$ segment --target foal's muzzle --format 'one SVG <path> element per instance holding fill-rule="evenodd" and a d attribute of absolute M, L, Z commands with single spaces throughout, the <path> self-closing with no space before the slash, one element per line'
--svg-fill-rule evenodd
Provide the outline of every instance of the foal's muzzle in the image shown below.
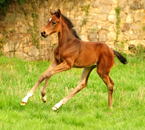
<path fill-rule="evenodd" d="M 46 38 L 48 36 L 44 30 L 42 33 L 41 31 L 41 35 Z"/>

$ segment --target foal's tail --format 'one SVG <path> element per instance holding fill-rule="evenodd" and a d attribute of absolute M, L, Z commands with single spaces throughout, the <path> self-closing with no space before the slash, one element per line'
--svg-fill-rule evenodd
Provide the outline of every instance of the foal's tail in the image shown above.
<path fill-rule="evenodd" d="M 114 53 L 120 61 L 121 63 L 126 64 L 128 63 L 126 58 L 117 51 L 113 50 Z"/>

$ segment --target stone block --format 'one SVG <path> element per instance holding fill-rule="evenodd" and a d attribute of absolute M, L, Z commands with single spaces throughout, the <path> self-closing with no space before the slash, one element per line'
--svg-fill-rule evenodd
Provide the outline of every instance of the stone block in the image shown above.
<path fill-rule="evenodd" d="M 95 30 L 91 29 L 93 30 L 88 30 L 88 37 L 89 41 L 97 41 L 97 30 Z"/>
<path fill-rule="evenodd" d="M 108 15 L 108 21 L 112 23 L 116 23 L 116 15 Z"/>
<path fill-rule="evenodd" d="M 99 8 L 89 8 L 89 15 L 93 15 L 94 16 L 100 13 L 101 13 L 101 9 Z"/>
<path fill-rule="evenodd" d="M 95 17 L 97 17 L 98 21 L 106 21 L 107 19 L 107 14 L 99 14 Z"/>
<path fill-rule="evenodd" d="M 17 3 L 15 3 L 15 11 L 18 13 L 23 13 L 23 10 L 22 5 L 21 5 Z"/>
<path fill-rule="evenodd" d="M 86 15 L 84 11 L 78 11 L 75 13 L 75 17 L 74 15 L 75 19 L 77 19 L 82 20 L 85 16 Z"/>
<path fill-rule="evenodd" d="M 86 24 L 85 28 L 87 29 L 83 31 L 87 31 L 85 32 L 89 31 L 88 32 L 91 30 L 95 32 L 99 31 L 98 30 L 98 23 L 96 21 L 97 20 L 95 20 L 92 25 L 92 21 L 88 21 Z"/>
<path fill-rule="evenodd" d="M 0 34 L 0 39 L 3 39 L 4 38 L 3 34 Z"/>
<path fill-rule="evenodd" d="M 28 45 L 27 47 L 24 47 L 23 50 L 24 53 L 29 53 L 31 49 Z"/>
<path fill-rule="evenodd" d="M 129 23 L 125 23 L 121 29 L 122 32 L 128 31 L 130 28 L 130 24 Z"/>
<path fill-rule="evenodd" d="M 125 40 L 129 40 L 129 34 L 130 33 L 126 32 L 121 33 L 123 34 L 123 42 Z"/>
<path fill-rule="evenodd" d="M 132 4 L 134 0 L 128 0 L 128 4 L 131 5 Z"/>
<path fill-rule="evenodd" d="M 31 46 L 30 52 L 28 54 L 31 56 L 38 56 L 39 54 L 39 50 L 35 47 L 37 46 Z"/>
<path fill-rule="evenodd" d="M 22 26 L 20 26 L 17 31 L 19 33 L 26 34 L 28 29 L 28 27 L 24 25 Z"/>
<path fill-rule="evenodd" d="M 74 2 L 72 1 L 68 2 L 70 1 L 66 2 L 63 6 L 63 8 L 69 11 L 71 11 L 74 5 Z"/>
<path fill-rule="evenodd" d="M 9 46 L 10 45 L 6 44 L 4 46 L 4 53 L 9 52 Z"/>
<path fill-rule="evenodd" d="M 16 15 L 12 13 L 8 13 L 5 17 L 4 20 L 5 23 L 14 23 L 16 18 Z"/>
<path fill-rule="evenodd" d="M 116 25 L 113 24 L 107 21 L 103 23 L 101 23 L 101 29 L 104 30 L 111 32 L 116 30 Z"/>
<path fill-rule="evenodd" d="M 145 40 L 145 30 L 144 32 L 143 30 L 142 35 L 143 40 Z M 145 44 L 144 43 L 144 45 L 145 45 Z"/>
<path fill-rule="evenodd" d="M 91 0 L 91 6 L 95 8 L 100 7 L 102 4 L 102 0 Z"/>
<path fill-rule="evenodd" d="M 14 46 L 14 42 L 12 41 L 10 41 L 4 45 L 4 53 L 7 52 L 14 51 L 15 50 Z"/>
<path fill-rule="evenodd" d="M 142 23 L 145 23 L 145 10 L 142 16 Z"/>
<path fill-rule="evenodd" d="M 133 23 L 133 17 L 131 15 L 127 15 L 126 19 L 126 23 Z"/>
<path fill-rule="evenodd" d="M 114 42 L 107 42 L 109 41 L 105 42 L 110 48 L 114 48 Z"/>
<path fill-rule="evenodd" d="M 120 42 L 124 40 L 124 35 L 121 31 L 118 37 L 118 39 Z"/>
<path fill-rule="evenodd" d="M 49 4 L 48 6 L 49 2 L 47 1 L 43 1 L 44 4 L 43 4 L 45 8 L 48 8 Z"/>
<path fill-rule="evenodd" d="M 131 25 L 131 29 L 134 31 L 139 31 L 140 30 L 141 32 L 142 26 L 142 25 L 139 21 L 138 23 L 134 23 Z"/>
<path fill-rule="evenodd" d="M 111 15 L 116 15 L 116 13 L 115 8 L 112 8 L 109 13 Z"/>
<path fill-rule="evenodd" d="M 80 37 L 83 41 L 89 41 L 87 35 L 88 34 L 81 34 Z"/>
<path fill-rule="evenodd" d="M 116 29 L 116 25 L 112 24 L 108 24 L 111 26 L 108 27 L 108 31 L 115 31 Z"/>
<path fill-rule="evenodd" d="M 25 13 L 27 13 L 33 10 L 31 4 L 25 3 L 24 4 L 23 2 L 22 7 Z"/>
<path fill-rule="evenodd" d="M 115 41 L 116 37 L 116 33 L 114 32 L 109 32 L 108 35 L 108 39 L 109 43 L 111 40 L 112 42 Z"/>
<path fill-rule="evenodd" d="M 104 42 L 107 40 L 108 36 L 108 32 L 106 30 L 102 30 L 100 31 L 99 31 L 98 35 L 99 41 Z"/>
<path fill-rule="evenodd" d="M 86 7 L 92 3 L 88 0 L 83 1 L 85 0 L 79 0 L 79 2 L 77 2 L 77 5 L 82 8 Z M 74 1 L 72 0 L 71 0 L 69 1 Z M 67 0 L 66 4 L 68 2 Z M 75 2 L 74 4 L 76 4 Z"/>
<path fill-rule="evenodd" d="M 134 31 L 129 31 L 128 35 L 130 40 L 133 40 L 138 39 L 138 35 L 133 32 Z"/>
<path fill-rule="evenodd" d="M 108 14 L 110 12 L 111 8 L 112 7 L 108 5 L 106 6 L 102 6 L 102 8 L 101 13 L 104 14 Z"/>
<path fill-rule="evenodd" d="M 124 23 L 126 22 L 126 18 L 127 16 L 125 12 L 123 11 L 120 12 L 121 23 L 125 24 Z"/>
<path fill-rule="evenodd" d="M 124 44 L 124 49 L 123 47 L 124 51 L 128 51 L 128 49 L 129 43 L 126 41 L 125 40 L 123 46 Z"/>
<path fill-rule="evenodd" d="M 132 40 L 128 42 L 132 45 L 138 46 L 136 45 L 142 44 L 143 46 L 143 40 Z"/>
<path fill-rule="evenodd" d="M 127 6 L 128 6 L 127 1 L 128 0 L 121 0 L 123 1 L 119 1 L 119 6 L 122 11 L 126 10 Z"/>
<path fill-rule="evenodd" d="M 23 21 L 21 22 L 26 23 L 25 16 L 26 15 L 22 14 L 18 13 L 19 14 L 15 14 L 15 20 L 16 22 L 19 21 Z"/>
<path fill-rule="evenodd" d="M 137 0 L 133 1 L 133 2 L 130 6 L 131 9 L 133 10 L 137 10 L 142 8 L 142 6 L 139 0 Z"/>
<path fill-rule="evenodd" d="M 116 5 L 117 4 L 117 0 L 102 0 L 102 3 L 105 5 Z"/>
<path fill-rule="evenodd" d="M 137 22 L 141 22 L 144 11 L 142 10 L 137 10 L 135 13 L 134 17 L 134 21 Z"/>
<path fill-rule="evenodd" d="M 15 57 L 19 58 L 24 60 L 25 59 L 30 57 L 26 54 L 20 51 L 21 52 L 15 52 Z"/>
<path fill-rule="evenodd" d="M 81 31 L 82 21 L 80 20 L 76 20 L 73 22 L 75 27 L 73 28 L 76 29 L 77 32 L 80 32 Z"/>

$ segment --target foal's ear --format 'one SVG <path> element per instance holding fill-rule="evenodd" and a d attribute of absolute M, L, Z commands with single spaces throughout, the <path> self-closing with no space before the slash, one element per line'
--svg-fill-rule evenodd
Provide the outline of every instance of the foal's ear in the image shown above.
<path fill-rule="evenodd" d="M 50 14 L 53 15 L 54 14 L 51 8 L 50 10 Z"/>
<path fill-rule="evenodd" d="M 61 12 L 59 8 L 57 12 L 56 11 L 56 15 L 59 19 L 61 15 Z"/>

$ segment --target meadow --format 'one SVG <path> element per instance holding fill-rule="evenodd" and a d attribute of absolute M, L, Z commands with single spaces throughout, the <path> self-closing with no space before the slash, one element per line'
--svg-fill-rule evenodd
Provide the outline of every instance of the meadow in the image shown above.
<path fill-rule="evenodd" d="M 141 56 L 132 56 L 126 55 L 129 63 L 125 65 L 121 64 L 115 57 L 115 63 L 111 71 L 110 75 L 113 80 L 115 84 L 114 88 L 113 103 L 113 111 L 108 108 L 107 92 L 107 88 L 100 78 L 98 76 L 95 68 L 89 77 L 88 86 L 81 91 L 71 99 L 57 111 L 55 113 L 51 108 L 76 87 L 80 79 L 82 69 L 76 69 L 74 68 L 68 71 L 57 74 L 52 77 L 49 82 L 47 88 L 47 102 L 43 103 L 41 99 L 41 90 L 44 84 L 44 82 L 40 84 L 31 98 L 29 98 L 28 103 L 24 106 L 20 105 L 22 99 L 26 96 L 27 92 L 31 89 L 39 77 L 48 67 L 50 63 L 46 61 L 23 61 L 19 59 L 13 58 L 0 57 L 0 130 L 68 130 L 134 130 L 141 130 L 145 129 L 145 61 L 145 57 Z"/>

